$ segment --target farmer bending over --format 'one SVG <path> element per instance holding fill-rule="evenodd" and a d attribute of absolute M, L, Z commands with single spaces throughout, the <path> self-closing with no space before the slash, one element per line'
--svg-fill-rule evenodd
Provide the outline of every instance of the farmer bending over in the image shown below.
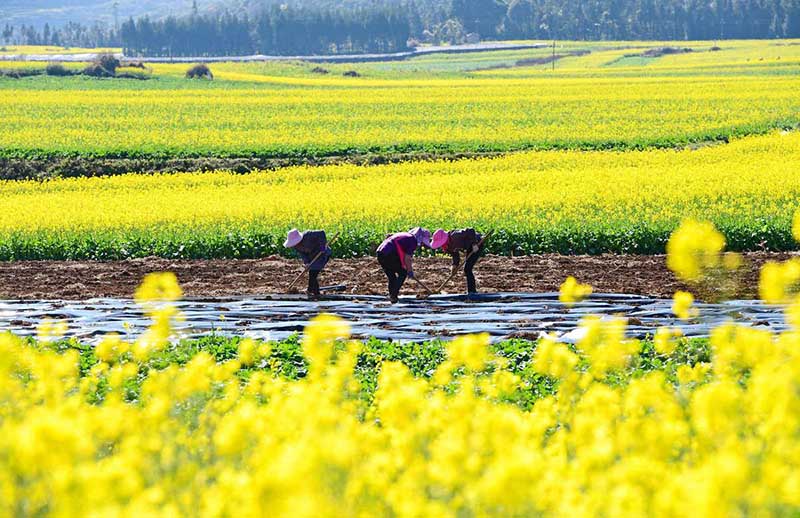
<path fill-rule="evenodd" d="M 444 252 L 448 253 L 452 256 L 453 264 L 453 275 L 460 264 L 460 252 L 464 252 L 471 255 L 466 259 L 464 267 L 467 283 L 467 293 L 472 294 L 477 292 L 475 277 L 473 273 L 473 268 L 484 250 L 484 246 L 481 242 L 482 236 L 472 228 L 456 230 L 448 232 L 442 229 L 438 229 L 433 236 L 432 249 L 441 248 Z"/>
<path fill-rule="evenodd" d="M 413 254 L 419 246 L 425 246 L 430 248 L 430 231 L 417 227 L 407 232 L 396 233 L 387 237 L 377 249 L 377 258 L 388 279 L 389 296 L 392 303 L 397 303 L 400 290 L 406 278 L 414 278 L 413 263 Z"/>
<path fill-rule="evenodd" d="M 319 273 L 326 265 L 331 255 L 331 250 L 327 243 L 326 233 L 321 230 L 309 230 L 302 233 L 296 229 L 292 229 L 288 233 L 284 246 L 296 250 L 309 271 L 307 292 L 310 299 L 318 299 L 320 296 L 320 288 L 318 280 Z"/>

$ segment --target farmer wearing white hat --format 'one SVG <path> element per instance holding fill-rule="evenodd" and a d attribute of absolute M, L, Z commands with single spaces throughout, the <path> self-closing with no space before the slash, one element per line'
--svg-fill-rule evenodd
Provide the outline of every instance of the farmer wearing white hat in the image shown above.
<path fill-rule="evenodd" d="M 328 246 L 326 234 L 323 230 L 309 230 L 302 233 L 296 229 L 292 229 L 288 233 L 284 246 L 295 250 L 300 256 L 308 270 L 309 275 L 307 292 L 310 298 L 315 299 L 319 298 L 320 294 L 320 288 L 318 280 L 319 273 L 324 269 L 331 255 L 331 248 Z"/>
<path fill-rule="evenodd" d="M 413 263 L 413 255 L 419 246 L 431 247 L 430 232 L 424 228 L 416 227 L 409 231 L 392 234 L 385 239 L 377 249 L 377 258 L 388 279 L 389 296 L 392 303 L 397 302 L 400 290 L 407 277 L 414 278 Z"/>
<path fill-rule="evenodd" d="M 467 283 L 467 290 L 469 294 L 477 293 L 476 281 L 473 273 L 473 269 L 484 249 L 481 234 L 477 233 L 475 229 L 471 228 L 465 228 L 467 229 L 455 230 L 448 232 L 442 229 L 438 229 L 433 236 L 432 248 L 435 249 L 441 248 L 444 252 L 449 253 L 452 257 L 453 263 L 453 274 L 460 264 L 460 252 L 464 252 L 471 255 L 466 259 L 464 267 Z"/>

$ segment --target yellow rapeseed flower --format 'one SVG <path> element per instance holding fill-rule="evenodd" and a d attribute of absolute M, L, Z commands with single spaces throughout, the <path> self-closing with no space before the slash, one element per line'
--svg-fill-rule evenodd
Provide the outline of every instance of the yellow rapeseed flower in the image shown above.
<path fill-rule="evenodd" d="M 761 299 L 768 303 L 777 304 L 787 303 L 797 299 L 800 288 L 800 259 L 794 258 L 781 263 L 769 261 L 762 268 L 760 273 L 759 290 L 759 294 Z"/>
<path fill-rule="evenodd" d="M 568 306 L 583 300 L 592 293 L 592 287 L 587 284 L 581 284 L 572 276 L 568 276 L 566 280 L 561 284 L 559 292 L 559 300 Z"/>
<path fill-rule="evenodd" d="M 671 311 L 679 318 L 683 320 L 687 320 L 698 315 L 698 310 L 693 305 L 695 300 L 693 295 L 688 292 L 679 290 L 674 293 Z"/>
<path fill-rule="evenodd" d="M 37 327 L 37 334 L 38 340 L 45 342 L 54 341 L 59 339 L 65 335 L 68 329 L 68 323 L 63 320 L 57 320 L 46 318 L 40 322 Z"/>
<path fill-rule="evenodd" d="M 800 242 L 800 211 L 796 211 L 793 218 L 792 231 L 794 237 L 796 241 Z"/>
<path fill-rule="evenodd" d="M 157 272 L 146 275 L 141 285 L 137 289 L 135 293 L 135 300 L 140 303 L 157 302 L 172 302 L 180 299 L 183 294 L 182 290 L 177 280 L 177 276 L 171 272 Z"/>
<path fill-rule="evenodd" d="M 675 351 L 677 344 L 675 339 L 683 335 L 679 328 L 661 327 L 657 329 L 653 339 L 655 349 L 659 354 L 670 355 Z"/>
<path fill-rule="evenodd" d="M 691 219 L 684 220 L 677 230 L 671 235 L 667 245 L 667 266 L 682 280 L 693 282 L 700 281 L 707 271 L 720 265 L 722 251 L 725 246 L 725 237 L 709 222 L 702 222 Z"/>

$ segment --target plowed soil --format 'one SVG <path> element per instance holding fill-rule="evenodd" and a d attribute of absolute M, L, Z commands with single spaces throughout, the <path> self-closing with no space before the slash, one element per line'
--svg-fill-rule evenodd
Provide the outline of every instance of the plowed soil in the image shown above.
<path fill-rule="evenodd" d="M 215 297 L 286 293 L 288 285 L 302 269 L 300 261 L 277 257 L 254 260 L 174 260 L 149 258 L 110 262 L 61 261 L 39 261 L 0 263 L 0 297 L 7 299 L 58 299 L 79 300 L 98 297 L 130 297 L 146 273 L 157 271 L 171 271 L 176 273 L 187 297 Z M 487 256 L 474 268 L 481 292 L 555 292 L 567 276 L 572 275 L 582 282 L 591 284 L 597 293 L 625 293 L 669 298 L 678 289 L 686 289 L 666 267 L 665 256 L 606 255 L 588 256 L 540 255 L 520 257 Z M 386 279 L 375 258 L 334 259 L 320 277 L 321 285 L 345 285 L 343 293 L 360 294 L 387 294 Z M 768 260 L 785 260 L 793 255 L 785 253 L 745 253 L 745 265 L 737 289 L 730 295 L 740 299 L 757 297 L 758 269 Z M 451 263 L 446 257 L 415 259 L 416 276 L 435 292 L 450 273 Z M 457 276 L 446 286 L 445 291 L 455 293 L 465 290 L 465 282 L 462 274 Z M 404 294 L 424 293 L 421 286 L 409 279 L 403 289 Z M 298 282 L 295 290 L 305 291 L 304 278 Z"/>

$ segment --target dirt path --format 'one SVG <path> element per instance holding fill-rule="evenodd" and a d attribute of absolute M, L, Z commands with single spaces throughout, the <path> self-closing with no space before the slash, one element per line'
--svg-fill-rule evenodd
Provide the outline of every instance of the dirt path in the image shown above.
<path fill-rule="evenodd" d="M 204 260 L 176 261 L 154 258 L 112 262 L 45 261 L 0 263 L 0 297 L 7 299 L 84 299 L 96 297 L 130 297 L 145 273 L 156 271 L 172 271 L 176 273 L 188 297 L 201 297 L 282 293 L 301 268 L 299 261 L 276 257 L 255 260 Z M 568 275 L 576 276 L 580 281 L 591 284 L 597 293 L 627 293 L 669 298 L 677 289 L 684 288 L 666 268 L 664 256 L 601 255 L 589 256 L 539 255 L 513 258 L 494 256 L 484 258 L 475 269 L 480 291 L 488 292 L 554 292 Z M 374 257 L 333 261 L 320 278 L 322 285 L 344 284 L 347 288 L 343 293 L 386 294 L 385 278 Z M 753 298 L 757 295 L 758 269 L 766 260 L 785 260 L 791 254 L 771 253 L 751 253 L 746 255 L 747 269 L 736 298 Z M 439 285 L 449 273 L 451 263 L 445 258 L 420 258 L 415 263 L 418 277 L 433 288 Z M 452 293 L 465 290 L 463 275 L 452 281 L 446 290 Z M 415 293 L 416 286 L 409 280 L 404 288 L 404 293 Z M 297 284 L 304 289 L 304 280 Z"/>

